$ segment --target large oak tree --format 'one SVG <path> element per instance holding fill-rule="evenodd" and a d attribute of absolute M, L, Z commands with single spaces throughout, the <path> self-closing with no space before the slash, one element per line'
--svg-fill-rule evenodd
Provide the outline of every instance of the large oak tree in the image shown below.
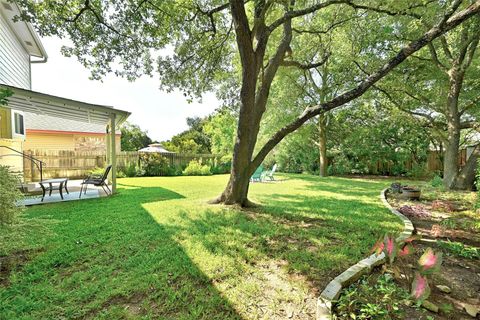
<path fill-rule="evenodd" d="M 274 147 L 287 135 L 297 129 L 308 120 L 325 112 L 346 104 L 364 93 L 414 53 L 422 49 L 435 39 L 477 14 L 480 10 L 480 1 L 407 0 L 403 1 L 383 0 L 360 1 L 348 0 L 256 0 L 252 1 L 236 0 L 185 0 L 181 1 L 167 0 L 68 0 L 62 1 L 48 0 L 37 2 L 21 0 L 26 13 L 22 18 L 33 21 L 42 34 L 69 37 L 73 43 L 72 47 L 63 49 L 65 54 L 77 56 L 84 65 L 92 69 L 93 78 L 99 78 L 110 72 L 133 79 L 144 74 L 152 74 L 156 67 L 161 79 L 162 86 L 167 89 L 181 88 L 187 95 L 197 96 L 206 90 L 213 90 L 230 73 L 239 72 L 238 94 L 240 105 L 237 132 L 230 179 L 224 191 L 215 202 L 229 204 L 248 205 L 249 177 Z M 295 55 L 290 54 L 298 35 L 294 30 L 298 25 L 305 29 L 303 35 L 309 35 L 309 21 L 322 18 L 323 13 L 338 9 L 360 24 L 374 21 L 382 15 L 422 21 L 430 27 L 414 26 L 416 37 L 397 48 L 395 54 L 382 49 L 382 43 L 378 43 L 377 49 L 368 51 L 377 55 L 376 70 L 363 78 L 359 78 L 343 92 L 322 103 L 309 106 L 291 122 L 278 130 L 263 146 L 257 146 L 257 138 L 269 98 L 271 86 L 279 70 L 285 62 L 302 65 L 306 68 L 319 66 L 323 61 L 295 61 Z M 235 69 L 234 60 L 239 61 L 239 70 Z M 372 33 L 383 27 L 379 23 Z"/>

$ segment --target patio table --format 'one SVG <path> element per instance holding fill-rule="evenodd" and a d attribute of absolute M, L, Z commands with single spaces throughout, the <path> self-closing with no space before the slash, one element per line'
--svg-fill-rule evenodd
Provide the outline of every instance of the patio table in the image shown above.
<path fill-rule="evenodd" d="M 49 196 L 51 196 L 53 190 L 58 190 L 60 193 L 61 199 L 64 200 L 63 194 L 63 190 L 64 188 L 68 195 L 69 193 L 67 186 L 68 178 L 60 178 L 56 179 L 52 179 L 44 180 L 40 182 L 39 183 L 42 189 L 42 197 L 41 201 L 43 202 L 46 192 L 46 190 L 49 190 Z M 58 186 L 54 185 L 58 184 Z"/>

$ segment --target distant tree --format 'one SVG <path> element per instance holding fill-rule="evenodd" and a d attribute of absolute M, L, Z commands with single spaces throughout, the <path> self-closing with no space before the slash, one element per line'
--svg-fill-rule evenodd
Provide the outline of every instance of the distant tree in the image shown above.
<path fill-rule="evenodd" d="M 192 118 L 187 118 L 186 120 L 188 127 L 190 128 L 172 137 L 170 140 L 162 142 L 162 145 L 168 150 L 173 152 L 189 154 L 206 154 L 211 153 L 210 139 L 208 135 L 206 135 L 204 131 L 204 127 L 206 120 L 206 118 L 194 117 Z"/>
<path fill-rule="evenodd" d="M 120 127 L 121 135 L 121 149 L 124 151 L 136 151 L 147 146 L 152 143 L 152 139 L 148 136 L 147 131 L 144 131 L 137 125 L 126 122 Z"/>
<path fill-rule="evenodd" d="M 206 122 L 204 126 L 204 131 L 210 139 L 211 145 L 211 149 L 212 153 L 222 155 L 232 154 L 234 146 L 235 141 L 236 127 L 236 118 L 234 114 L 229 110 L 223 109 L 213 114 Z"/>

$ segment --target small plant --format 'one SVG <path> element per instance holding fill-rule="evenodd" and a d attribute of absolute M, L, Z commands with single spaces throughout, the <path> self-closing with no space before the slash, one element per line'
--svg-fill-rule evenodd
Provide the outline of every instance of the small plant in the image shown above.
<path fill-rule="evenodd" d="M 123 173 L 124 173 L 126 177 L 133 177 L 137 176 L 137 166 L 133 163 L 132 163 L 123 169 Z"/>
<path fill-rule="evenodd" d="M 188 165 L 183 172 L 184 175 L 191 176 L 199 176 L 210 175 L 212 174 L 210 168 L 211 167 L 207 165 L 203 165 L 201 161 L 196 160 L 192 160 Z"/>
<path fill-rule="evenodd" d="M 387 274 L 382 274 L 377 279 L 375 275 L 365 276 L 360 280 L 358 285 L 352 285 L 343 292 L 335 306 L 335 314 L 334 319 L 383 319 L 402 318 L 402 312 L 401 305 L 409 298 L 409 293 L 402 288 L 396 285 L 391 276 Z"/>
<path fill-rule="evenodd" d="M 12 224 L 17 216 L 23 211 L 23 208 L 17 206 L 17 202 L 24 197 L 18 188 L 21 181 L 19 175 L 11 171 L 9 167 L 7 166 L 0 165 L 0 225 Z"/>
<path fill-rule="evenodd" d="M 430 182 L 431 186 L 435 188 L 439 188 L 443 186 L 443 182 L 442 178 L 439 175 L 435 175 Z"/>
<path fill-rule="evenodd" d="M 452 218 L 447 218 L 443 220 L 440 223 L 441 226 L 448 229 L 456 229 L 457 227 L 457 222 Z"/>
<path fill-rule="evenodd" d="M 438 244 L 442 249 L 444 249 L 450 253 L 457 256 L 469 259 L 480 259 L 480 248 L 473 247 L 467 246 L 460 242 L 453 242 L 449 240 L 447 241 L 439 241 Z"/>
<path fill-rule="evenodd" d="M 418 261 L 418 271 L 415 271 L 411 288 L 411 297 L 420 305 L 430 296 L 430 290 L 429 281 L 428 277 L 439 270 L 442 262 L 442 252 L 436 253 L 430 248 L 427 248 Z M 409 255 L 414 252 L 413 241 L 419 239 L 419 236 L 412 236 L 400 242 L 396 241 L 398 235 L 392 234 L 387 234 L 376 242 L 372 250 L 377 255 L 383 252 L 387 258 L 388 262 L 393 270 L 393 273 L 398 276 L 400 273 L 398 266 L 394 266 L 393 263 L 397 256 L 401 258 Z"/>

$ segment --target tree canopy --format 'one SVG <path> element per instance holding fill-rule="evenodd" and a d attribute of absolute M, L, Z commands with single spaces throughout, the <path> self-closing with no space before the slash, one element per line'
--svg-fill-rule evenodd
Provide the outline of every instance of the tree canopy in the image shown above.
<path fill-rule="evenodd" d="M 121 135 L 121 147 L 123 151 L 137 151 L 142 148 L 146 147 L 153 142 L 152 141 L 147 132 L 142 130 L 139 126 L 128 122 L 126 122 L 120 127 Z"/>

